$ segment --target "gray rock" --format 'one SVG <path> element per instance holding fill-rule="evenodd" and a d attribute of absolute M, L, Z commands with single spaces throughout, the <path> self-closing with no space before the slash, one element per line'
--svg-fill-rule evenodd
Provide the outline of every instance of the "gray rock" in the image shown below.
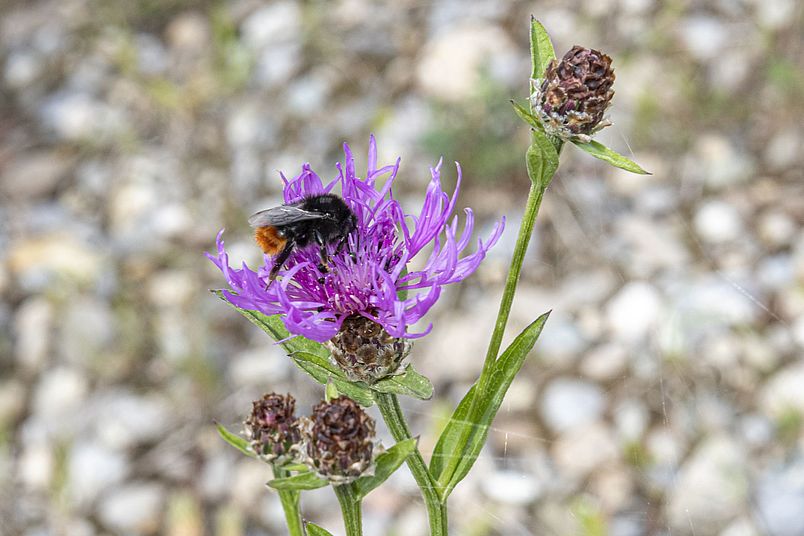
<path fill-rule="evenodd" d="M 600 422 L 593 422 L 583 426 L 578 426 L 560 436 L 555 442 L 551 451 L 556 464 L 566 477 L 573 478 L 582 478 L 599 467 L 607 466 L 617 459 L 619 452 L 614 436 L 607 426 Z"/>
<path fill-rule="evenodd" d="M 804 518 L 801 514 L 801 506 L 804 502 L 804 464 L 799 456 L 786 467 L 777 467 L 766 472 L 761 478 L 757 486 L 756 501 L 758 512 L 768 533 L 777 536 L 799 536 L 804 533 Z"/>
<path fill-rule="evenodd" d="M 682 42 L 693 57 L 702 61 L 712 60 L 717 57 L 729 40 L 731 31 L 717 18 L 711 16 L 697 15 L 686 18 L 678 24 L 679 36 Z"/>
<path fill-rule="evenodd" d="M 780 418 L 790 411 L 794 411 L 801 415 L 804 415 L 804 376 L 804 363 L 798 362 L 790 365 L 779 371 L 766 382 L 759 394 L 760 405 L 764 414 L 774 418 Z"/>
<path fill-rule="evenodd" d="M 746 472 L 746 458 L 742 448 L 729 437 L 715 435 L 707 438 L 696 449 L 681 469 L 676 485 L 671 489 L 668 501 L 668 519 L 674 531 L 683 534 L 713 534 L 722 529 L 741 512 L 745 509 L 748 496 L 748 480 Z"/>
<path fill-rule="evenodd" d="M 15 315 L 14 332 L 16 340 L 15 349 L 15 357 L 17 362 L 23 370 L 31 372 L 40 370 L 48 357 L 51 341 L 51 325 L 53 318 L 53 309 L 48 300 L 41 296 L 30 298 L 21 304 Z"/>
<path fill-rule="evenodd" d="M 89 297 L 84 297 L 73 300 L 66 311 L 62 316 L 58 349 L 65 361 L 77 364 L 90 364 L 102 355 L 104 350 L 108 349 L 115 337 L 115 329 L 112 311 L 106 303 Z"/>
<path fill-rule="evenodd" d="M 633 281 L 626 284 L 606 305 L 606 319 L 609 329 L 616 338 L 625 342 L 636 342 L 644 338 L 657 327 L 660 318 L 662 306 L 662 298 L 656 289 L 647 282 Z"/>
<path fill-rule="evenodd" d="M 89 389 L 89 385 L 85 374 L 77 369 L 64 366 L 60 366 L 48 370 L 43 373 L 35 388 L 33 400 L 33 410 L 35 415 L 49 426 L 59 430 L 63 430 L 75 422 L 87 396 Z"/>
<path fill-rule="evenodd" d="M 93 423 L 96 428 L 96 433 L 106 444 L 119 449 L 132 447 L 144 443 L 157 440 L 165 435 L 169 430 L 173 420 L 172 416 L 174 412 L 166 399 L 156 394 L 140 395 L 121 390 L 96 396 L 92 402 L 96 416 Z"/>
<path fill-rule="evenodd" d="M 568 378 L 558 378 L 551 381 L 544 390 L 540 410 L 542 417 L 547 425 L 556 432 L 561 432 L 586 425 L 596 420 L 605 411 L 605 399 L 602 391 L 597 385 L 579 380 Z"/>
<path fill-rule="evenodd" d="M 626 350 L 622 345 L 611 343 L 596 347 L 587 352 L 581 363 L 581 372 L 592 379 L 599 381 L 605 381 L 612 380 L 621 376 L 624 374 L 628 365 L 628 355 Z"/>
<path fill-rule="evenodd" d="M 542 485 L 535 476 L 521 471 L 505 470 L 499 470 L 484 478 L 480 484 L 487 497 L 495 501 L 506 504 L 519 505 L 531 504 L 541 495 Z"/>
<path fill-rule="evenodd" d="M 101 444 L 89 441 L 82 441 L 73 445 L 70 451 L 67 469 L 67 489 L 73 503 L 82 508 L 86 508 L 90 505 L 99 497 L 101 493 L 123 480 L 129 471 L 128 462 L 123 454 L 118 451 L 111 450 Z"/>
<path fill-rule="evenodd" d="M 695 215 L 694 220 L 695 229 L 698 233 L 705 241 L 713 243 L 720 243 L 734 240 L 743 236 L 743 225 L 739 214 L 735 207 L 723 201 L 715 200 L 707 203 L 700 207 Z"/>
<path fill-rule="evenodd" d="M 32 153 L 24 153 L 7 165 L 0 176 L 0 193 L 15 201 L 30 200 L 52 194 L 59 183 L 67 175 L 73 160 L 57 152 L 40 151 Z"/>
<path fill-rule="evenodd" d="M 104 497 L 98 508 L 98 517 L 102 524 L 111 530 L 131 534 L 154 534 L 160 527 L 162 513 L 164 508 L 165 494 L 164 489 L 158 483 L 136 482 L 114 490 Z"/>

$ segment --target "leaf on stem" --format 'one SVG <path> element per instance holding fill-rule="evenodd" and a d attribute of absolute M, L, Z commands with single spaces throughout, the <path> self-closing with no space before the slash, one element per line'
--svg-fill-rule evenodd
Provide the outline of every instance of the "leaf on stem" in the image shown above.
<path fill-rule="evenodd" d="M 484 445 L 490 426 L 494 419 L 508 389 L 524 363 L 525 359 L 537 340 L 550 313 L 542 315 L 522 331 L 498 359 L 491 368 L 486 390 L 475 405 L 476 413 L 469 415 L 479 379 L 459 404 L 441 435 L 434 450 L 430 465 L 430 472 L 439 484 L 442 501 L 446 498 L 454 488 L 468 473 Z M 447 474 L 445 460 L 451 456 L 460 456 L 459 462 L 452 473 Z M 469 427 L 468 439 L 464 444 L 458 444 L 466 436 Z"/>
<path fill-rule="evenodd" d="M 542 78 L 551 60 L 556 57 L 553 45 L 543 25 L 532 16 L 531 18 L 530 41 L 532 68 L 531 78 L 535 79 Z"/>
<path fill-rule="evenodd" d="M 293 491 L 314 490 L 329 485 L 328 481 L 319 477 L 313 471 L 308 471 L 287 477 L 274 479 L 268 482 L 267 485 L 272 488 L 281 491 L 289 490 Z"/>
<path fill-rule="evenodd" d="M 323 528 L 313 523 L 308 521 L 305 525 L 308 536 L 334 536 L 330 532 Z"/>
<path fill-rule="evenodd" d="M 254 324 L 267 333 L 277 342 L 282 341 L 280 344 L 289 354 L 293 354 L 297 352 L 306 352 L 326 358 L 329 356 L 329 352 L 322 344 L 305 338 L 301 336 L 291 336 L 281 319 L 279 315 L 269 316 L 257 311 L 243 309 L 232 304 L 225 297 L 220 289 L 211 291 L 231 307 L 236 310 Z"/>
<path fill-rule="evenodd" d="M 614 166 L 636 174 L 651 175 L 646 171 L 633 161 L 596 141 L 585 143 L 573 140 L 573 143 L 578 147 L 593 156 Z"/>
<path fill-rule="evenodd" d="M 509 100 L 512 105 L 516 114 L 526 123 L 533 128 L 537 130 L 543 131 L 544 129 L 542 124 L 530 111 L 520 104 L 513 99 Z"/>
<path fill-rule="evenodd" d="M 528 149 L 526 155 L 526 162 L 528 175 L 532 182 L 540 187 L 542 191 L 547 188 L 554 175 L 559 163 L 558 153 L 555 146 L 543 132 L 538 130 L 532 130 L 532 144 Z"/>
<path fill-rule="evenodd" d="M 370 476 L 364 476 L 359 478 L 354 482 L 357 494 L 360 499 L 364 498 L 367 494 L 388 479 L 416 448 L 417 444 L 417 438 L 411 438 L 399 442 L 375 458 L 375 465 L 374 474 Z"/>
<path fill-rule="evenodd" d="M 222 425 L 215 422 L 218 433 L 223 440 L 244 454 L 250 457 L 256 457 L 256 454 L 251 449 L 247 440 L 229 431 Z"/>
<path fill-rule="evenodd" d="M 429 379 L 415 371 L 411 364 L 407 365 L 403 374 L 391 376 L 378 381 L 371 386 L 372 390 L 382 393 L 407 395 L 413 397 L 424 400 L 428 400 L 432 397 L 434 390 L 433 386 Z"/>
<path fill-rule="evenodd" d="M 306 352 L 297 352 L 290 356 L 296 365 L 314 379 L 323 385 L 331 382 L 339 392 L 354 400 L 364 407 L 370 407 L 374 402 L 370 389 L 363 382 L 351 382 L 345 378 L 343 372 L 326 358 Z"/>

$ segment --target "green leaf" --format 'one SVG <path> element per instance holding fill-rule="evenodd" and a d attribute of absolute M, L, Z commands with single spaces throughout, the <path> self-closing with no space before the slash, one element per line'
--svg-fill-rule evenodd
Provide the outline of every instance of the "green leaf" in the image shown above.
<path fill-rule="evenodd" d="M 308 536 L 333 536 L 332 534 L 323 528 L 311 522 L 306 522 L 305 525 L 307 532 Z"/>
<path fill-rule="evenodd" d="M 293 491 L 314 490 L 329 485 L 328 481 L 319 477 L 311 470 L 306 472 L 283 478 L 279 478 L 270 481 L 266 484 L 271 488 L 282 491 L 288 490 Z"/>
<path fill-rule="evenodd" d="M 398 300 L 406 300 L 410 291 L 406 288 L 403 288 L 397 291 L 397 296 Z M 408 273 L 407 267 L 404 267 L 402 271 L 399 276 L 399 279 L 404 278 Z"/>
<path fill-rule="evenodd" d="M 326 384 L 325 391 L 325 400 L 328 402 L 339 397 L 339 392 L 337 388 L 331 378 Z"/>
<path fill-rule="evenodd" d="M 531 78 L 535 79 L 542 78 L 551 60 L 556 57 L 553 45 L 543 25 L 532 16 L 531 21 L 530 40 L 532 67 L 532 71 Z"/>
<path fill-rule="evenodd" d="M 622 155 L 610 149 L 601 143 L 594 141 L 588 143 L 584 143 L 579 141 L 572 141 L 575 145 L 589 154 L 618 168 L 637 174 L 651 175 L 646 171 L 633 161 Z"/>
<path fill-rule="evenodd" d="M 361 499 L 378 486 L 388 479 L 416 448 L 417 444 L 417 438 L 412 438 L 401 441 L 383 453 L 376 457 L 374 475 L 360 477 L 354 482 L 358 497 Z"/>
<path fill-rule="evenodd" d="M 522 331 L 496 361 L 491 370 L 486 392 L 479 394 L 483 397 L 476 406 L 476 413 L 469 415 L 476 389 L 476 383 L 459 404 L 441 435 L 433 452 L 430 467 L 431 472 L 441 488 L 442 499 L 446 499 L 452 490 L 468 473 L 484 445 L 490 427 L 509 387 L 524 363 L 525 359 L 537 340 L 550 313 L 542 315 Z M 445 458 L 460 455 L 460 460 L 451 475 L 445 472 Z M 463 444 L 457 444 L 465 436 L 469 427 L 469 439 Z"/>
<path fill-rule="evenodd" d="M 249 443 L 246 439 L 235 434 L 229 431 L 222 425 L 218 423 L 215 423 L 218 432 L 222 439 L 235 448 L 247 456 L 255 458 L 256 454 L 251 449 Z"/>
<path fill-rule="evenodd" d="M 363 382 L 351 382 L 344 377 L 343 372 L 334 365 L 326 358 L 305 352 L 298 352 L 290 356 L 294 363 L 301 369 L 306 372 L 317 381 L 324 385 L 331 381 L 333 385 L 337 388 L 338 392 L 343 394 L 354 400 L 364 407 L 368 407 L 374 404 L 373 397 L 369 388 Z"/>
<path fill-rule="evenodd" d="M 326 358 L 329 356 L 329 352 L 323 345 L 300 336 L 291 336 L 281 319 L 281 315 L 277 315 L 269 316 L 257 311 L 243 309 L 232 304 L 225 298 L 222 290 L 213 290 L 212 292 L 254 324 L 270 335 L 276 341 L 284 341 L 279 344 L 290 354 L 298 352 L 306 352 Z"/>
<path fill-rule="evenodd" d="M 550 183 L 555 172 L 558 167 L 559 159 L 556 148 L 544 132 L 535 129 L 532 133 L 532 144 L 528 149 L 526 155 L 526 160 L 528 175 L 532 182 L 540 187 L 544 191 Z"/>
<path fill-rule="evenodd" d="M 510 101 L 514 109 L 516 114 L 525 122 L 530 126 L 535 129 L 541 131 L 545 130 L 542 123 L 527 109 L 515 101 L 516 100 L 511 99 Z"/>
<path fill-rule="evenodd" d="M 415 371 L 411 364 L 407 365 L 403 374 L 389 377 L 376 382 L 371 387 L 372 390 L 384 393 L 402 394 L 424 400 L 428 400 L 432 397 L 434 389 L 432 384 L 429 379 Z"/>

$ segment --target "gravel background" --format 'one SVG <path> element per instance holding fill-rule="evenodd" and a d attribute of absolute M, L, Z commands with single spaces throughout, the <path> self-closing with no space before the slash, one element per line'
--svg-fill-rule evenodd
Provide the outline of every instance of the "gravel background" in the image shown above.
<path fill-rule="evenodd" d="M 243 458 L 216 437 L 213 418 L 237 429 L 252 399 L 269 390 L 294 392 L 305 413 L 322 393 L 262 334 L 205 290 L 222 286 L 222 278 L 202 256 L 223 226 L 233 259 L 258 260 L 245 220 L 251 212 L 277 203 L 281 185 L 276 170 L 294 173 L 308 160 L 323 176 L 333 176 L 342 141 L 350 141 L 363 167 L 369 132 L 377 134 L 382 162 L 403 157 L 398 191 L 410 210 L 420 202 L 433 162 L 460 160 L 467 180 L 459 204 L 476 208 L 486 235 L 494 218 L 509 217 L 507 232 L 475 277 L 447 293 L 429 317 L 436 329 L 414 349 L 416 366 L 437 385 L 433 402 L 402 401 L 427 453 L 439 427 L 479 371 L 528 186 L 523 164 L 528 132 L 509 109 L 508 98 L 527 96 L 527 17 L 537 14 L 562 52 L 578 42 L 612 55 L 617 73 L 613 121 L 599 138 L 655 173 L 645 178 L 613 170 L 568 146 L 544 204 L 513 312 L 511 334 L 548 308 L 554 310 L 536 350 L 505 400 L 477 468 L 451 497 L 452 534 L 493 535 L 804 535 L 804 180 L 804 8 L 794 0 L 695 1 L 609 0 L 557 2 L 404 1 L 206 1 L 4 0 L 0 9 L 0 534 L 11 535 L 167 534 L 172 536 L 284 534 L 279 502 L 263 485 L 269 476 L 262 464 Z M 424 535 L 425 513 L 412 479 L 403 470 L 365 501 L 366 534 Z M 303 494 L 305 515 L 338 534 L 342 530 L 331 489 Z"/>

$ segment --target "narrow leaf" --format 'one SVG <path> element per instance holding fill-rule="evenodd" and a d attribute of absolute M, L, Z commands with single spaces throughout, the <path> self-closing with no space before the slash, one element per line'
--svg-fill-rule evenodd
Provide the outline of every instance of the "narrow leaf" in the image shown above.
<path fill-rule="evenodd" d="M 417 438 L 412 438 L 401 441 L 383 453 L 376 457 L 374 475 L 360 477 L 355 481 L 355 485 L 359 499 L 361 499 L 378 486 L 388 479 L 416 448 L 417 444 Z"/>
<path fill-rule="evenodd" d="M 531 19 L 530 42 L 531 49 L 532 71 L 531 78 L 536 79 L 542 78 L 551 60 L 556 57 L 553 45 L 543 25 L 532 16 Z"/>
<path fill-rule="evenodd" d="M 592 141 L 588 143 L 583 143 L 579 141 L 572 141 L 575 145 L 589 154 L 618 168 L 637 174 L 650 175 L 650 173 L 646 171 L 633 161 L 596 141 Z"/>
<path fill-rule="evenodd" d="M 442 498 L 446 498 L 452 490 L 468 473 L 484 445 L 490 427 L 509 387 L 524 363 L 525 359 L 537 340 L 549 315 L 549 312 L 542 315 L 522 331 L 496 361 L 491 370 L 486 392 L 479 394 L 482 398 L 477 405 L 475 414 L 469 415 L 472 397 L 476 396 L 474 385 L 461 402 L 438 440 L 431 462 L 431 471 L 441 487 Z M 445 456 L 460 455 L 461 459 L 451 475 L 444 472 L 444 465 Z M 463 437 L 467 426 L 469 430 L 469 439 L 463 444 L 456 444 Z"/>
<path fill-rule="evenodd" d="M 428 400 L 432 397 L 434 389 L 432 384 L 429 379 L 415 371 L 411 365 L 407 365 L 403 374 L 389 377 L 374 383 L 370 388 L 374 390 L 383 393 L 390 393 L 406 395 L 424 400 Z"/>
<path fill-rule="evenodd" d="M 250 457 L 256 457 L 256 454 L 251 449 L 249 443 L 246 439 L 235 434 L 229 431 L 222 425 L 218 423 L 215 423 L 218 432 L 222 439 L 235 448 L 244 454 Z"/>
<path fill-rule="evenodd" d="M 298 352 L 290 356 L 294 363 L 301 369 L 306 372 L 318 382 L 324 385 L 331 381 L 333 385 L 337 388 L 338 392 L 343 394 L 354 400 L 364 407 L 370 407 L 374 402 L 373 397 L 368 387 L 364 384 L 360 382 L 351 382 L 344 378 L 342 372 L 329 362 L 329 360 L 316 355 L 305 352 Z"/>
<path fill-rule="evenodd" d="M 510 101 L 513 107 L 516 114 L 526 123 L 533 128 L 538 130 L 543 131 L 544 128 L 540 121 L 527 109 L 520 104 L 515 101 L 516 100 L 511 99 Z"/>
<path fill-rule="evenodd" d="M 267 333 L 276 341 L 282 341 L 281 346 L 290 354 L 301 351 L 321 356 L 325 358 L 329 356 L 329 352 L 324 346 L 319 343 L 300 336 L 295 336 L 291 338 L 291 334 L 287 330 L 279 315 L 268 316 L 258 311 L 243 309 L 232 304 L 225 298 L 221 290 L 213 290 L 212 292 L 258 327 Z"/>
<path fill-rule="evenodd" d="M 319 477 L 313 471 L 309 471 L 288 477 L 275 479 L 268 482 L 267 485 L 274 489 L 283 491 L 286 490 L 297 491 L 317 489 L 329 485 L 328 481 Z"/>
<path fill-rule="evenodd" d="M 531 135 L 533 141 L 526 154 L 526 160 L 528 175 L 532 182 L 540 186 L 543 190 L 547 188 L 558 166 L 559 161 L 558 154 L 554 145 L 542 131 L 534 130 Z"/>
<path fill-rule="evenodd" d="M 334 536 L 330 532 L 323 528 L 311 522 L 306 522 L 305 525 L 308 536 Z"/>

